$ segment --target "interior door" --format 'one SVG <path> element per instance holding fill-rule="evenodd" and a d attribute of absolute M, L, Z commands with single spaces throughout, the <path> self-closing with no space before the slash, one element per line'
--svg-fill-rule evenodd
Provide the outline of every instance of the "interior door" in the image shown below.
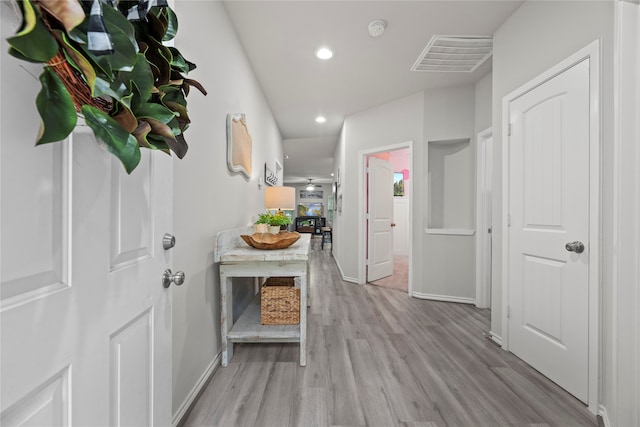
<path fill-rule="evenodd" d="M 367 281 L 371 282 L 393 274 L 393 168 L 392 163 L 375 157 L 370 157 L 367 178 L 367 183 L 368 240 L 368 258 Z"/>
<path fill-rule="evenodd" d="M 171 288 L 165 289 L 161 282 L 162 273 L 170 266 L 170 252 L 163 249 L 162 236 L 172 228 L 172 159 L 162 153 L 145 151 L 138 167 L 129 177 L 115 158 L 96 140 L 88 127 L 79 125 L 67 141 L 34 147 L 38 121 L 34 105 L 39 86 L 31 74 L 38 75 L 40 67 L 17 61 L 2 49 L 1 194 L 0 318 L 1 324 L 1 425 L 47 426 L 62 425 L 97 426 L 167 426 L 171 424 Z M 2 2 L 2 37 L 3 41 L 17 24 L 6 18 L 14 16 L 6 2 Z"/>
<path fill-rule="evenodd" d="M 585 403 L 588 397 L 589 256 L 589 59 L 586 59 L 526 93 L 509 104 L 511 135 L 509 139 L 509 215 L 510 219 L 508 265 L 509 306 L 508 337 L 510 350 Z"/>

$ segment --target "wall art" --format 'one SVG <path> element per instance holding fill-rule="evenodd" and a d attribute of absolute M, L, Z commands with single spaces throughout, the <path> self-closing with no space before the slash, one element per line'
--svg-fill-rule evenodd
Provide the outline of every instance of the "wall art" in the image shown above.
<path fill-rule="evenodd" d="M 233 172 L 239 172 L 249 178 L 251 174 L 252 166 L 252 141 L 247 127 L 245 113 L 227 114 L 227 160 L 228 168 Z"/>

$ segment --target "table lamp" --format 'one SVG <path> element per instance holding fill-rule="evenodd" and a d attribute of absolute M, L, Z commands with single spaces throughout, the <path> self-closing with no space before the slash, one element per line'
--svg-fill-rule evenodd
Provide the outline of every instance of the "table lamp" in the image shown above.
<path fill-rule="evenodd" d="M 275 186 L 269 186 L 265 188 L 265 208 L 268 210 L 278 210 L 279 212 L 282 210 L 295 210 L 295 187 Z"/>

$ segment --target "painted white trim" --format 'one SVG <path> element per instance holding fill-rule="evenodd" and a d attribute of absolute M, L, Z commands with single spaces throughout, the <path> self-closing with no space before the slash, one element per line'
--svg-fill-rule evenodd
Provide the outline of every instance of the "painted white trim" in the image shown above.
<path fill-rule="evenodd" d="M 606 409 L 604 406 L 600 405 L 598 409 L 598 415 L 602 418 L 604 427 L 613 427 L 613 425 L 610 420 Z"/>
<path fill-rule="evenodd" d="M 192 405 L 198 397 L 201 392 L 220 365 L 221 357 L 222 353 L 220 351 L 205 370 L 176 412 L 174 414 L 172 418 L 172 426 L 177 427 L 189 410 Z"/>
<path fill-rule="evenodd" d="M 343 281 L 352 283 L 359 284 L 358 280 L 359 279 L 346 276 L 345 275 L 340 264 L 334 254 L 332 252 L 332 255 L 336 264 L 336 266 Z"/>
<path fill-rule="evenodd" d="M 600 300 L 600 279 L 601 245 L 600 239 L 601 197 L 601 177 L 600 156 L 601 136 L 600 132 L 601 114 L 600 106 L 601 98 L 601 81 L 600 40 L 596 40 L 505 96 L 502 100 L 502 187 L 503 208 L 502 239 L 502 326 L 504 349 L 509 350 L 509 340 L 507 310 L 509 299 L 508 273 L 509 259 L 509 229 L 507 222 L 509 211 L 509 133 L 509 106 L 511 102 L 580 62 L 590 58 L 589 80 L 590 88 L 590 131 L 590 164 L 589 231 L 590 235 L 589 254 L 589 341 L 588 358 L 589 362 L 588 397 L 589 410 L 594 414 L 598 412 L 599 396 L 600 348 L 600 327 L 601 321 Z"/>
<path fill-rule="evenodd" d="M 425 228 L 425 234 L 438 235 L 451 235 L 468 236 L 472 236 L 476 233 L 474 229 L 458 229 L 436 228 L 437 229 L 431 228 Z"/>
<path fill-rule="evenodd" d="M 491 340 L 501 347 L 503 342 L 502 337 L 494 333 L 493 331 L 489 331 L 489 336 Z"/>
<path fill-rule="evenodd" d="M 491 282 L 486 283 L 485 278 L 487 276 L 485 267 L 487 262 L 487 256 L 490 261 L 493 255 L 492 253 L 486 254 L 484 250 L 492 235 L 486 232 L 488 220 L 486 214 L 487 208 L 491 208 L 491 206 L 485 206 L 485 199 L 482 194 L 487 187 L 492 188 L 493 184 L 492 178 L 487 184 L 485 177 L 487 170 L 487 141 L 493 138 L 493 131 L 491 127 L 478 133 L 476 139 L 476 230 L 479 230 L 476 240 L 476 306 L 479 308 L 489 308 L 491 304 L 490 292 Z M 488 225 L 492 228 L 492 223 Z"/>
<path fill-rule="evenodd" d="M 346 282 L 357 284 L 360 284 L 357 278 L 349 277 L 347 276 L 343 276 L 342 280 Z"/>
<path fill-rule="evenodd" d="M 356 284 L 366 284 L 366 267 L 365 260 L 367 235 L 365 225 L 366 202 L 367 192 L 366 194 L 365 160 L 367 156 L 383 152 L 408 149 L 409 153 L 409 163 L 410 173 L 414 173 L 413 150 L 413 141 L 406 142 L 378 147 L 372 149 L 360 150 L 358 154 L 359 164 L 359 182 L 358 205 L 358 218 L 360 218 L 358 228 L 358 236 L 360 236 L 358 244 L 358 276 Z M 413 183 L 415 179 L 409 179 L 409 200 L 408 247 L 408 293 L 409 297 L 413 296 L 414 265 L 413 260 L 413 205 L 415 196 Z"/>
<path fill-rule="evenodd" d="M 445 295 L 429 294 L 414 292 L 412 296 L 416 298 L 427 300 L 456 303 L 471 304 L 475 304 L 475 299 L 471 298 L 459 297 L 449 296 Z"/>
<path fill-rule="evenodd" d="M 640 85 L 636 79 L 640 68 L 640 43 L 638 37 L 640 30 L 640 7 L 636 4 L 621 1 L 615 3 L 614 62 L 614 91 L 613 194 L 613 235 L 611 299 L 611 344 L 610 369 L 612 373 L 610 398 L 606 401 L 611 412 L 611 425 L 622 424 L 637 425 L 640 421 L 640 405 L 633 405 L 640 397 L 640 340 L 638 336 L 640 329 L 640 316 L 636 310 L 630 310 L 629 298 L 635 298 L 635 307 L 640 306 L 640 266 L 640 178 L 640 171 L 629 166 L 640 164 L 640 149 L 636 146 L 640 133 L 640 124 L 635 119 L 640 111 Z M 601 405 L 600 410 L 606 415 L 606 408 Z M 636 161 L 630 163 L 630 157 Z"/>

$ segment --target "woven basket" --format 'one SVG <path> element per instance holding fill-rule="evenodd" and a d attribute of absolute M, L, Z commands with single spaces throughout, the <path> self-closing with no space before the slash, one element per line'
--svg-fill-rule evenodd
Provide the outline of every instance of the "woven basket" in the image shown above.
<path fill-rule="evenodd" d="M 300 323 L 300 290 L 294 287 L 294 277 L 269 277 L 261 289 L 261 325 L 292 325 Z"/>

